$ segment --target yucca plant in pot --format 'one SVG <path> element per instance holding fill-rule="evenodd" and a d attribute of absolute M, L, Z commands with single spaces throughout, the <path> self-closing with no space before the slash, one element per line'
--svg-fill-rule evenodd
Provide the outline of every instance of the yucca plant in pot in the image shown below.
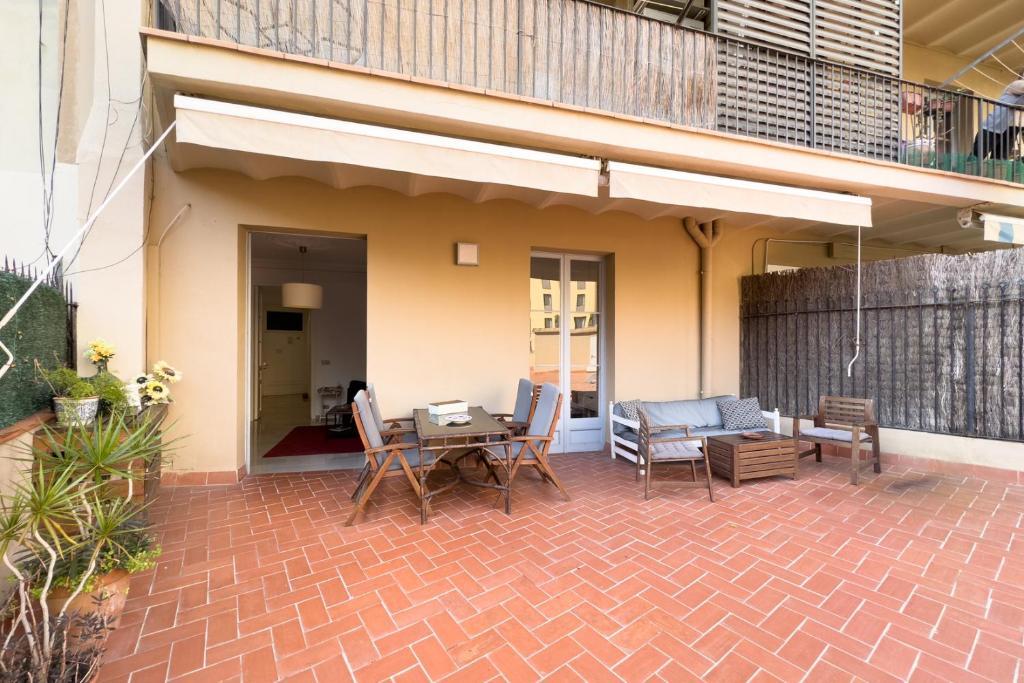
<path fill-rule="evenodd" d="M 0 680 L 87 681 L 95 672 L 105 633 L 118 624 L 127 594 L 129 574 L 151 568 L 160 552 L 142 519 L 143 508 L 129 496 L 139 480 L 134 463 L 141 458 L 161 457 L 161 431 L 159 425 L 147 423 L 130 430 L 122 418 L 100 421 L 95 429 L 72 428 L 64 432 L 46 430 L 33 448 L 31 472 L 15 486 L 12 494 L 0 497 L 0 556 L 14 579 L 14 592 L 1 631 Z M 128 498 L 110 488 L 115 481 L 128 481 Z"/>

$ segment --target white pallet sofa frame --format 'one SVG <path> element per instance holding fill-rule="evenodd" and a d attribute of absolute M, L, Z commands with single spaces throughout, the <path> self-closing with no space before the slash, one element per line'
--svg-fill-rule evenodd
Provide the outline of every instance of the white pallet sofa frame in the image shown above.
<path fill-rule="evenodd" d="M 614 414 L 615 401 L 610 401 L 608 408 L 609 421 L 608 432 L 611 446 L 610 450 L 612 461 L 618 456 L 633 463 L 637 462 L 637 443 L 621 437 L 615 433 L 615 425 L 619 424 L 639 432 L 639 421 L 629 419 Z M 766 420 L 769 429 L 776 433 L 781 433 L 781 415 L 777 408 L 773 411 L 761 411 Z"/>

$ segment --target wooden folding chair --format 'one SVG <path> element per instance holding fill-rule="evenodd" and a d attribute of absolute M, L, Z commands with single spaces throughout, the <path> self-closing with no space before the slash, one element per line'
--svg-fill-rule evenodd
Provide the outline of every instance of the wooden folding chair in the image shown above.
<path fill-rule="evenodd" d="M 644 485 L 644 500 L 649 499 L 650 493 L 656 486 L 653 476 L 654 464 L 689 462 L 693 479 L 693 482 L 672 481 L 670 485 L 682 488 L 703 488 L 705 484 L 697 479 L 697 462 L 703 460 L 707 488 L 710 500 L 714 502 L 711 474 L 707 453 L 707 440 L 703 437 L 690 435 L 690 425 L 652 425 L 645 409 L 642 404 L 639 411 L 639 446 L 637 450 L 636 475 L 638 481 L 643 467 Z"/>
<path fill-rule="evenodd" d="M 550 464 L 549 451 L 554 438 L 562 405 L 563 398 L 557 386 L 547 383 L 540 387 L 533 409 L 528 429 L 526 434 L 511 437 L 514 460 L 509 483 L 514 479 L 521 467 L 533 467 L 544 480 L 556 486 L 566 500 L 572 499 Z"/>
<path fill-rule="evenodd" d="M 398 441 L 413 442 L 417 441 L 412 417 L 383 419 L 374 385 L 372 382 L 366 389 L 369 399 L 373 419 L 385 443 L 390 443 Z"/>
<path fill-rule="evenodd" d="M 381 480 L 386 477 L 405 475 L 417 497 L 422 497 L 419 481 L 412 468 L 419 465 L 420 453 L 416 442 L 391 441 L 386 443 L 384 437 L 378 429 L 375 420 L 363 418 L 372 414 L 367 393 L 360 390 L 352 405 L 352 413 L 359 435 L 364 447 L 367 460 L 357 482 L 352 498 L 356 505 L 344 525 L 351 526 L 362 512 Z"/>
<path fill-rule="evenodd" d="M 529 379 L 521 378 L 518 384 L 516 401 L 514 407 L 513 413 L 492 413 L 491 415 L 506 426 L 515 437 L 525 434 L 529 426 L 529 422 L 535 409 L 540 389 L 540 385 L 535 385 Z"/>

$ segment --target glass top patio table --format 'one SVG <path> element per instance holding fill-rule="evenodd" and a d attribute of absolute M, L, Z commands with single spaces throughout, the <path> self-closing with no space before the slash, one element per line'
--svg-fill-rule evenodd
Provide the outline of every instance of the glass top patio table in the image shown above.
<path fill-rule="evenodd" d="M 465 425 L 439 425 L 429 420 L 429 410 L 416 408 L 413 412 L 413 420 L 418 439 L 421 456 L 419 470 L 421 494 L 421 523 L 426 523 L 431 498 L 453 487 L 460 481 L 473 485 L 497 490 L 505 497 L 505 514 L 511 514 L 511 476 L 512 464 L 510 430 L 481 407 L 473 406 L 466 411 L 472 418 L 470 423 Z M 456 474 L 455 479 L 443 486 L 433 490 L 427 489 L 427 477 L 434 466 L 442 461 L 450 465 Z M 482 455 L 481 459 L 489 474 L 485 480 L 468 479 L 459 469 L 459 462 L 472 454 Z M 504 477 L 499 477 L 495 465 L 503 471 Z"/>

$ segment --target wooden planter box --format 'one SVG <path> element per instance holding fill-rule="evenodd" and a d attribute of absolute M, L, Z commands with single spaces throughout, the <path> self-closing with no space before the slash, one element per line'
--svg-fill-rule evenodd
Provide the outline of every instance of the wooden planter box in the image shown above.
<path fill-rule="evenodd" d="M 743 480 L 780 475 L 786 475 L 796 479 L 798 458 L 796 443 L 792 437 L 767 432 L 763 440 L 750 440 L 738 435 L 728 435 L 708 437 L 708 455 L 711 468 L 715 473 L 730 480 L 734 488 Z"/>
<path fill-rule="evenodd" d="M 132 499 L 140 502 L 153 500 L 158 495 L 162 462 L 162 457 L 157 457 L 148 463 L 140 458 L 132 462 L 131 468 L 136 477 L 133 486 Z M 40 452 L 50 447 L 50 440 L 43 434 L 37 432 L 32 441 L 36 452 L 34 468 L 46 467 L 46 463 L 41 459 Z M 128 493 L 128 481 L 121 479 L 107 481 L 104 488 L 107 495 L 113 497 L 126 497 Z M 167 405 L 159 405 L 149 408 L 138 416 L 134 422 L 139 425 L 146 416 L 161 423 L 166 416 Z M 67 433 L 68 429 L 56 428 L 51 423 L 50 428 L 54 436 L 53 440 L 61 444 Z M 120 437 L 122 441 L 127 435 L 127 430 Z"/>

